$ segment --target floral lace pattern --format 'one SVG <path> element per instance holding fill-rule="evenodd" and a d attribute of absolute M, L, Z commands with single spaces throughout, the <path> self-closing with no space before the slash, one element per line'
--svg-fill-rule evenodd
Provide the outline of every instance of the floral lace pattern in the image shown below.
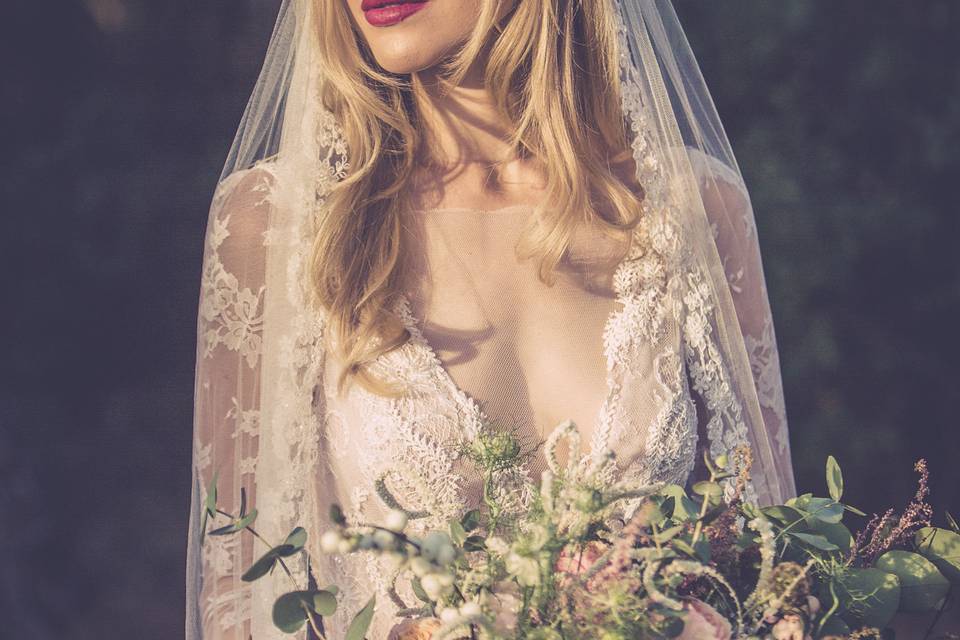
<path fill-rule="evenodd" d="M 424 336 L 406 298 L 401 295 L 394 310 L 410 332 L 411 340 L 377 359 L 373 374 L 406 384 L 406 393 L 396 398 L 381 397 L 353 384 L 344 397 L 337 397 L 324 350 L 324 318 L 311 306 L 306 289 L 308 254 L 317 215 L 323 215 L 326 194 L 349 170 L 345 145 L 332 115 L 321 111 L 316 143 L 322 157 L 312 160 L 310 187 L 303 188 L 304 167 L 272 162 L 251 171 L 263 173 L 249 186 L 248 210 L 270 209 L 247 251 L 283 256 L 282 262 L 268 261 L 257 274 L 231 267 L 229 253 L 244 219 L 227 201 L 242 175 L 225 180 L 214 202 L 203 269 L 198 387 L 201 409 L 193 462 L 201 479 L 232 468 L 225 497 L 236 511 L 240 485 L 248 485 L 261 513 L 257 527 L 266 538 L 279 541 L 295 525 L 307 527 L 312 565 L 290 562 L 295 580 L 340 585 L 340 607 L 327 626 L 337 634 L 374 591 L 379 601 L 370 636 L 385 638 L 398 605 L 391 596 L 389 567 L 361 556 L 329 557 L 316 548 L 328 504 L 339 501 L 351 522 L 375 521 L 385 509 L 374 488 L 381 481 L 402 505 L 429 512 L 409 524 L 413 533 L 440 527 L 476 505 L 480 482 L 459 448 L 490 425 L 479 403 L 457 386 Z M 601 337 L 606 364 L 607 390 L 583 465 L 593 465 L 605 450 L 631 451 L 605 468 L 606 478 L 684 484 L 694 468 L 698 446 L 718 457 L 748 443 L 748 419 L 724 352 L 710 275 L 696 257 L 685 224 L 685 185 L 669 181 L 663 142 L 652 139 L 641 85 L 621 26 L 623 111 L 630 121 L 633 157 L 646 195 L 631 249 L 612 276 L 619 307 L 608 318 Z M 282 578 L 246 585 L 237 576 L 258 552 L 239 538 L 218 538 L 203 547 L 204 627 L 221 631 L 216 637 L 282 637 L 270 626 L 269 605 L 291 585 Z M 779 422 L 773 436 L 781 453 L 788 451 L 783 400 L 773 328 L 768 316 L 761 332 L 742 333 L 760 404 Z M 500 493 L 509 510 L 521 510 L 533 498 L 526 464 L 502 476 Z M 644 371 L 652 371 L 650 420 L 639 424 L 630 408 Z M 746 292 L 749 274 L 743 264 L 724 261 L 721 266 L 733 297 Z M 742 216 L 748 237 L 755 232 L 749 212 Z M 415 598 L 400 584 L 400 594 L 410 603 Z M 265 335 L 264 320 L 278 317 Z M 695 394 L 705 410 L 699 416 Z M 638 503 L 626 506 L 628 517 Z"/>

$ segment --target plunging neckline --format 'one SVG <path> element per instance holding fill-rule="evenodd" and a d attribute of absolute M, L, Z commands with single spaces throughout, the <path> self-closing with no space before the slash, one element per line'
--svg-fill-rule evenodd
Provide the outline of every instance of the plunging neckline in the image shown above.
<path fill-rule="evenodd" d="M 614 307 L 604 320 L 599 338 L 605 362 L 605 395 L 593 421 L 589 439 L 590 444 L 587 453 L 577 452 L 577 462 L 581 463 L 588 459 L 595 460 L 609 442 L 610 433 L 600 436 L 604 428 L 605 418 L 610 412 L 618 390 L 614 378 L 615 359 L 606 347 L 606 337 L 627 310 L 627 298 L 632 287 L 617 286 L 623 279 L 622 274 L 631 260 L 632 251 L 627 251 L 617 262 L 612 271 L 612 288 L 615 292 Z M 423 332 L 424 320 L 415 315 L 408 294 L 404 291 L 399 293 L 399 303 L 402 310 L 401 317 L 405 326 L 410 333 L 412 342 L 426 355 L 431 364 L 432 371 L 454 397 L 459 408 L 468 408 L 480 425 L 492 424 L 492 420 L 482 408 L 482 401 L 474 397 L 459 385 Z M 430 208 L 414 210 L 419 214 L 442 213 L 477 213 L 490 215 L 535 208 L 536 205 L 518 204 L 492 209 L 461 207 Z M 554 425 L 545 433 L 539 436 L 544 441 L 558 425 Z"/>

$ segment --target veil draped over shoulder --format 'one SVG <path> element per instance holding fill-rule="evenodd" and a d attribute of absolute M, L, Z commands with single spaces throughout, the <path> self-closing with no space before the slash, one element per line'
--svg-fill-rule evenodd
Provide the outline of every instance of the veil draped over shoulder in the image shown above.
<path fill-rule="evenodd" d="M 249 536 L 219 536 L 214 546 L 201 537 L 208 488 L 216 477 L 218 507 L 233 514 L 257 508 L 256 532 L 274 545 L 300 524 L 314 535 L 330 502 L 318 434 L 323 426 L 324 321 L 308 302 L 308 261 L 315 221 L 325 214 L 326 193 L 350 171 L 350 156 L 335 120 L 317 99 L 322 81 L 313 0 L 284 0 L 262 71 L 247 108 L 213 198 L 206 236 L 199 315 L 191 518 L 188 551 L 186 638 L 287 638 L 272 626 L 271 611 L 275 598 L 291 586 L 278 578 L 247 583 L 240 576 L 266 548 Z M 762 504 L 782 501 L 795 494 L 777 350 L 750 199 L 723 128 L 673 8 L 668 0 L 611 0 L 619 23 L 623 112 L 629 123 L 638 180 L 647 195 L 643 213 L 656 213 L 668 232 L 664 236 L 682 238 L 685 361 L 707 414 L 702 416 L 711 453 L 718 456 L 748 442 L 753 454 L 753 497 Z M 293 557 L 287 565 L 300 585 L 307 585 L 307 568 Z M 310 567 L 320 587 L 326 582 L 324 564 Z"/>

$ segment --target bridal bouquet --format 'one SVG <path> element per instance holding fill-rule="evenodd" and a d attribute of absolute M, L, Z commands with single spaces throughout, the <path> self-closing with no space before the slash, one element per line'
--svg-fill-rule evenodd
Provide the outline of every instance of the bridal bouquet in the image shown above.
<path fill-rule="evenodd" d="M 408 532 L 412 505 L 400 506 L 380 482 L 379 493 L 394 508 L 382 524 L 348 523 L 338 505 L 330 508 L 334 527 L 323 533 L 319 544 L 326 554 L 368 553 L 388 555 L 396 568 L 391 596 L 401 608 L 389 640 L 463 639 L 536 640 L 672 638 L 716 640 L 738 638 L 805 640 L 815 638 L 879 638 L 897 611 L 939 613 L 960 581 L 960 526 L 947 514 L 950 529 L 931 527 L 926 465 L 918 461 L 919 488 L 907 508 L 872 517 L 855 536 L 844 522 L 846 514 L 865 515 L 842 501 L 843 478 L 836 460 L 828 458 L 826 476 L 829 498 L 803 494 L 781 505 L 759 508 L 744 499 L 750 465 L 750 450 L 735 451 L 736 460 L 705 458 L 709 479 L 693 484 L 689 493 L 681 486 L 600 483 L 603 463 L 586 470 L 557 462 L 557 446 L 565 438 L 576 452 L 579 433 L 569 421 L 553 431 L 545 446 L 549 466 L 526 512 L 507 514 L 489 489 L 500 471 L 519 463 L 522 448 L 509 433 L 484 433 L 464 450 L 485 476 L 483 504 L 439 530 L 417 535 Z M 274 622 L 289 633 L 308 625 L 323 639 L 322 618 L 335 612 L 337 587 L 289 592 L 275 603 Z M 290 555 L 302 552 L 307 533 L 297 528 L 283 545 L 270 549 L 244 576 L 245 581 L 261 578 Z M 363 640 L 371 623 L 374 599 L 355 616 L 346 638 Z M 209 535 L 238 534 L 252 525 L 250 514 L 239 514 Z M 403 602 L 395 586 L 408 580 L 418 601 Z M 216 515 L 215 490 L 207 506 L 209 515 Z"/>

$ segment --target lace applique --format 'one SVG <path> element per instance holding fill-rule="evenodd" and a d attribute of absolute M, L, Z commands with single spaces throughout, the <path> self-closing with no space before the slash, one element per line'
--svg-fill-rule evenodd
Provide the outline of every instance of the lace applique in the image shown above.
<path fill-rule="evenodd" d="M 257 290 L 241 286 L 237 277 L 226 269 L 221 259 L 220 252 L 221 245 L 230 235 L 231 214 L 222 217 L 217 216 L 211 217 L 211 225 L 201 279 L 202 297 L 200 316 L 206 324 L 204 357 L 211 358 L 217 346 L 222 345 L 229 350 L 238 352 L 244 357 L 249 368 L 255 368 L 261 353 L 262 341 L 263 313 L 262 305 L 265 288 L 262 284 Z M 218 211 L 232 188 L 232 183 L 225 183 L 220 189 L 219 198 L 215 198 L 213 206 Z M 266 199 L 269 191 L 269 184 L 264 178 L 251 191 L 263 193 Z"/>

